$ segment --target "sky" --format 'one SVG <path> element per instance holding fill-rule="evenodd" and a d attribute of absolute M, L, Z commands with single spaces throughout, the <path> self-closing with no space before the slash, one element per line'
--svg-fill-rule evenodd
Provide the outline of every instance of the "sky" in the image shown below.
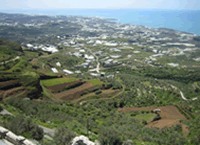
<path fill-rule="evenodd" d="M 173 9 L 180 10 L 184 9 L 191 10 L 200 10 L 200 0 L 0 0 L 0 9 L 131 9 Z"/>

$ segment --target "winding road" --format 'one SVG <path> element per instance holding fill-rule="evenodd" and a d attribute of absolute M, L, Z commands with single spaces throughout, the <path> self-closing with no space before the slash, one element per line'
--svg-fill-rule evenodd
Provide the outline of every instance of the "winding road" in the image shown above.
<path fill-rule="evenodd" d="M 194 100 L 192 101 L 199 99 L 196 97 L 192 99 L 189 99 L 185 98 L 185 97 L 182 92 L 181 90 L 180 92 L 182 99 L 187 100 Z"/>
<path fill-rule="evenodd" d="M 187 99 L 184 95 L 182 91 L 180 91 L 181 90 L 176 87 L 172 85 L 171 86 L 171 87 L 179 91 L 181 95 L 182 99 L 187 101 L 191 100 L 194 101 L 198 99 L 198 97 L 193 98 L 191 99 Z"/>

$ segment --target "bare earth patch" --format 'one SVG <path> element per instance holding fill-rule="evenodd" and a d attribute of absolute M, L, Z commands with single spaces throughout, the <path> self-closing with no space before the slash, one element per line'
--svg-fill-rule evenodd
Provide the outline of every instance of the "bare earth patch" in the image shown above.
<path fill-rule="evenodd" d="M 156 127 L 161 129 L 162 128 L 166 127 L 170 127 L 174 125 L 181 124 L 182 126 L 183 132 L 185 135 L 188 134 L 189 130 L 185 127 L 187 126 L 179 122 L 179 119 L 182 119 L 186 120 L 185 116 L 180 113 L 176 108 L 176 107 L 171 105 L 171 106 L 154 107 L 146 107 L 138 108 L 134 107 L 128 108 L 119 108 L 118 111 L 122 111 L 126 113 L 130 112 L 131 111 L 137 111 L 148 110 L 150 111 L 156 109 L 160 109 L 161 111 L 162 112 L 158 112 L 161 118 L 160 120 L 148 123 L 146 126 L 151 127 Z"/>
<path fill-rule="evenodd" d="M 134 107 L 128 108 L 119 108 L 118 111 L 122 111 L 126 113 L 130 112 L 131 111 L 137 111 L 148 110 L 150 111 L 155 109 L 159 109 L 162 111 L 158 113 L 160 114 L 158 115 L 160 115 L 162 119 L 183 119 L 187 120 L 186 119 L 176 108 L 177 107 L 175 107 L 171 105 L 171 106 L 154 107 L 144 107 L 138 108 Z"/>

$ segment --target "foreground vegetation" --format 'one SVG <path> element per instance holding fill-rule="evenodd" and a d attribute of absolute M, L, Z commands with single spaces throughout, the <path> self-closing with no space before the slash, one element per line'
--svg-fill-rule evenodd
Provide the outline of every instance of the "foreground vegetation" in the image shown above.
<path fill-rule="evenodd" d="M 75 57 L 59 57 L 65 54 L 47 54 L 40 52 L 34 52 L 22 51 L 19 45 L 15 43 L 0 41 L 1 59 L 3 63 L 0 67 L 0 94 L 2 109 L 6 109 L 17 117 L 0 114 L 1 125 L 9 129 L 18 135 L 22 135 L 28 138 L 37 140 L 42 144 L 56 145 L 65 144 L 71 140 L 76 135 L 84 135 L 89 137 L 92 141 L 99 140 L 102 145 L 140 144 L 159 145 L 165 144 L 182 145 L 197 145 L 200 141 L 200 100 L 190 100 L 200 96 L 199 68 L 191 68 L 147 67 L 147 66 L 132 68 L 128 66 L 106 69 L 105 72 L 114 76 L 114 78 L 98 77 L 92 77 L 84 70 L 85 75 L 72 75 L 67 78 L 62 74 L 52 74 L 50 68 L 55 66 L 56 61 L 63 61 L 61 69 L 67 68 L 79 63 L 82 59 L 77 60 Z M 117 111 L 119 108 L 130 107 L 139 107 L 139 108 L 152 106 L 157 107 L 171 105 L 176 106 L 180 113 L 185 116 L 186 120 L 179 120 L 179 124 L 172 126 L 171 128 L 165 127 L 161 129 L 147 127 L 148 123 L 158 120 L 162 118 L 152 110 L 140 111 L 142 112 L 134 111 L 126 113 Z M 57 85 L 76 82 L 74 81 L 84 81 L 93 86 L 80 94 L 75 102 L 73 99 L 69 101 L 64 100 L 60 100 L 47 88 Z M 52 140 L 45 139 L 43 130 L 37 126 L 39 125 L 56 130 L 55 135 Z M 62 90 L 58 90 L 58 93 L 66 92 L 82 84 L 77 83 L 66 87 Z M 103 97 L 101 95 L 104 90 L 110 90 L 118 92 L 114 95 Z M 83 102 L 79 102 L 83 96 L 91 93 L 96 94 L 87 98 L 86 97 Z M 21 57 L 17 60 L 5 63 L 8 59 L 12 59 L 18 55 Z M 182 131 L 185 124 L 189 130 L 188 134 Z M 188 100 L 183 100 L 180 94 L 181 90 Z"/>

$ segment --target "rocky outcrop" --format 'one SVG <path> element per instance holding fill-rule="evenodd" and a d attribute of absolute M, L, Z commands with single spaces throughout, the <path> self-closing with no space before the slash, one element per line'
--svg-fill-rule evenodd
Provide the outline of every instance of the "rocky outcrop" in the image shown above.
<path fill-rule="evenodd" d="M 86 137 L 82 135 L 81 136 L 75 137 L 72 141 L 72 145 L 95 145 L 95 143 L 89 140 L 88 137 Z"/>

